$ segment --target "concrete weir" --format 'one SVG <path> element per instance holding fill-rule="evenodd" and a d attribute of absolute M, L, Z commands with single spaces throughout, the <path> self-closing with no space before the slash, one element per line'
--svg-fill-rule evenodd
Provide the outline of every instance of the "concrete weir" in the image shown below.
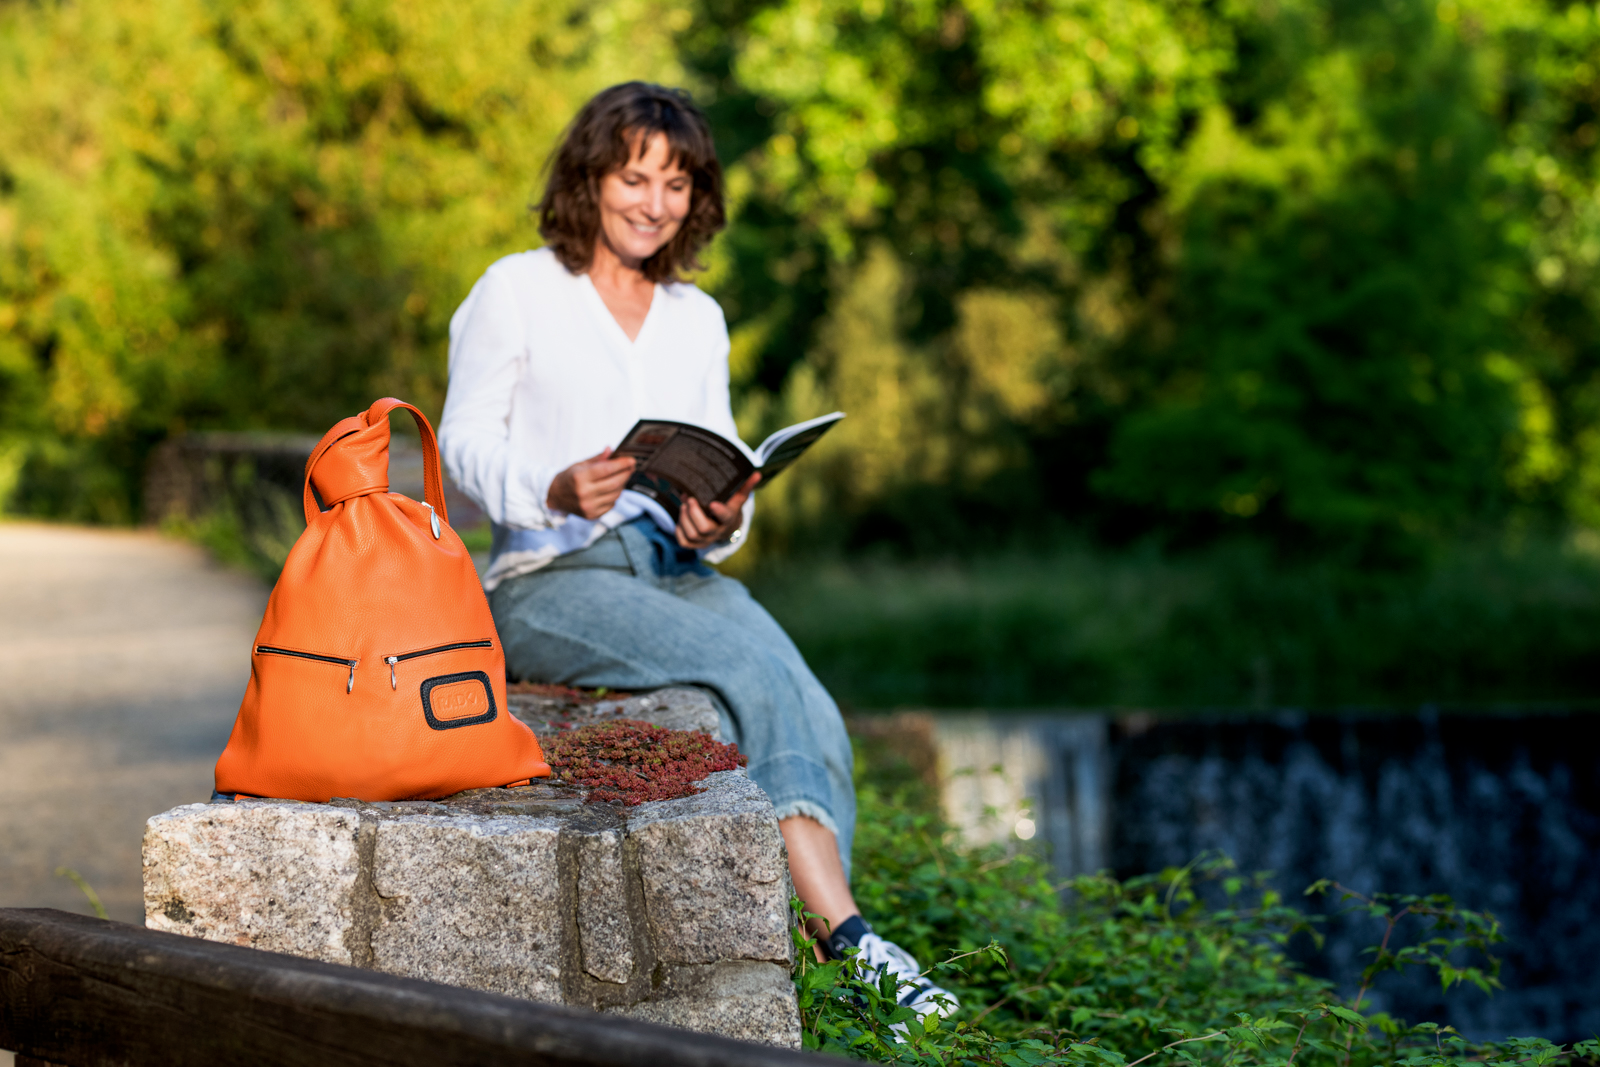
<path fill-rule="evenodd" d="M 558 784 L 473 791 L 440 801 L 307 803 L 271 800 L 186 805 L 149 819 L 144 846 L 145 923 L 151 928 L 553 1003 L 584 1007 L 757 1042 L 798 1048 L 799 1021 L 791 982 L 787 859 L 771 803 L 741 769 L 712 774 L 695 796 L 625 807 L 585 803 L 581 792 Z M 680 690 L 579 707 L 555 701 L 512 697 L 513 711 L 542 731 L 553 724 L 633 717 L 677 728 L 716 729 L 716 711 L 702 693 Z"/>

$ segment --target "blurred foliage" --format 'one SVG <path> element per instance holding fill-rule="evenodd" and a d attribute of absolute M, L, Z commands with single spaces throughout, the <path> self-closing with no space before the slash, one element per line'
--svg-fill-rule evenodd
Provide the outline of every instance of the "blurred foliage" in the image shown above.
<path fill-rule="evenodd" d="M 760 544 L 786 550 L 824 536 L 849 546 L 965 547 L 1063 516 L 1115 541 L 1154 532 L 1183 545 L 1242 531 L 1278 546 L 1365 564 L 1408 563 L 1438 538 L 1508 521 L 1593 521 L 1596 497 L 1600 220 L 1596 160 L 1600 20 L 1590 5 L 1397 0 L 1118 3 L 787 0 L 773 5 L 706 0 L 716 24 L 688 35 L 686 53 L 719 88 L 717 115 L 745 151 L 733 173 L 740 206 L 717 291 L 748 344 L 735 368 L 745 383 L 743 418 L 752 432 L 837 404 L 853 416 L 789 481 L 770 490 Z"/>
<path fill-rule="evenodd" d="M 153 443 L 186 429 L 273 427 L 317 432 L 384 393 L 400 394 L 438 412 L 445 382 L 444 344 L 449 316 L 480 272 L 496 257 L 529 245 L 525 214 L 543 157 L 569 116 L 597 89 L 631 76 L 681 80 L 671 34 L 691 17 L 687 8 L 653 0 L 503 2 L 479 0 L 429 8 L 359 0 L 159 0 L 56 2 L 0 4 L 0 345 L 0 498 L 14 510 L 110 522 L 135 519 L 141 465 Z"/>
<path fill-rule="evenodd" d="M 965 551 L 1067 526 L 1112 545 L 1153 537 L 1178 548 L 1244 537 L 1284 559 L 1332 560 L 1351 571 L 1407 569 L 1448 543 L 1501 531 L 1600 527 L 1600 14 L 1564 0 L 888 0 L 476 0 L 429 10 L 373 0 L 50 0 L 0 3 L 0 501 L 8 510 L 111 522 L 138 515 L 140 467 L 153 444 L 185 429 L 266 427 L 316 431 L 387 392 L 439 410 L 447 318 L 489 261 L 538 241 L 524 210 L 559 128 L 596 88 L 633 76 L 687 84 L 709 108 L 728 170 L 734 221 L 701 280 L 729 313 L 739 421 L 748 438 L 837 405 L 852 417 L 762 497 L 763 518 L 738 566 L 821 548 Z"/>
<path fill-rule="evenodd" d="M 1260 543 L 1232 541 L 1173 555 L 1146 544 L 1122 551 L 1069 543 L 1049 550 L 990 553 L 974 559 L 907 562 L 889 559 L 770 563 L 749 580 L 752 590 L 782 624 L 837 700 L 858 708 L 915 707 L 1206 706 L 1255 707 L 1405 706 L 1430 701 L 1471 704 L 1593 700 L 1596 634 L 1600 634 L 1600 537 L 1586 531 L 1572 541 L 1457 542 L 1437 551 L 1428 567 L 1414 573 L 1355 569 L 1333 560 L 1281 560 Z"/>
<path fill-rule="evenodd" d="M 247 462 L 234 468 L 209 508 L 197 517 L 169 516 L 159 524 L 164 533 L 203 545 L 219 562 L 253 574 L 269 585 L 275 583 L 295 542 L 306 527 L 300 497 L 281 486 L 257 477 Z"/>

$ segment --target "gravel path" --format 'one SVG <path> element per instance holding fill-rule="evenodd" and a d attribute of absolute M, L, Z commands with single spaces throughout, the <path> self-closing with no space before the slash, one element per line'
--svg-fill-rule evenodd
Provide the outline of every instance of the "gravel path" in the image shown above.
<path fill-rule="evenodd" d="M 0 522 L 0 906 L 48 906 L 90 914 L 91 908 L 77 887 L 54 873 L 61 865 L 75 869 L 98 891 L 112 919 L 142 924 L 140 847 L 144 821 L 154 813 L 209 797 L 214 761 L 225 743 L 247 680 L 251 644 L 268 592 L 257 580 L 216 566 L 200 549 L 150 533 Z"/>

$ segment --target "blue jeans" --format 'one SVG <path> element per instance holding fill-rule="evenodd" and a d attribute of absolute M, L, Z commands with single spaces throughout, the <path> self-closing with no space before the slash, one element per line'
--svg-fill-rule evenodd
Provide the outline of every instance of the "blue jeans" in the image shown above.
<path fill-rule="evenodd" d="M 796 815 L 811 817 L 834 833 L 848 878 L 855 817 L 851 746 L 838 709 L 783 630 L 738 581 L 707 570 L 704 574 L 671 565 L 640 527 L 648 519 L 622 526 L 586 549 L 564 555 L 545 568 L 501 583 L 490 596 L 490 605 L 505 650 L 508 673 L 514 677 L 573 686 L 642 690 L 688 684 L 709 690 L 718 704 L 724 738 L 734 741 L 749 761 L 748 774 L 769 796 L 780 819 Z"/>

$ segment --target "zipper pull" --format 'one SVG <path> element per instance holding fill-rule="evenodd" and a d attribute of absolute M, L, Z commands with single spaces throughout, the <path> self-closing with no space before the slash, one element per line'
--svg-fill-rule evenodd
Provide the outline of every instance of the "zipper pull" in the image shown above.
<path fill-rule="evenodd" d="M 396 667 L 398 660 L 398 656 L 388 656 L 384 661 L 391 667 L 391 684 L 392 690 L 397 690 Z"/>
<path fill-rule="evenodd" d="M 431 504 L 423 502 L 423 506 L 429 509 L 432 534 L 436 540 L 441 538 L 441 531 L 440 522 L 437 513 Z"/>
<path fill-rule="evenodd" d="M 355 675 L 355 669 L 360 661 L 354 660 L 348 661 L 349 670 L 349 674 L 347 682 L 347 695 L 353 692 L 353 687 Z"/>

